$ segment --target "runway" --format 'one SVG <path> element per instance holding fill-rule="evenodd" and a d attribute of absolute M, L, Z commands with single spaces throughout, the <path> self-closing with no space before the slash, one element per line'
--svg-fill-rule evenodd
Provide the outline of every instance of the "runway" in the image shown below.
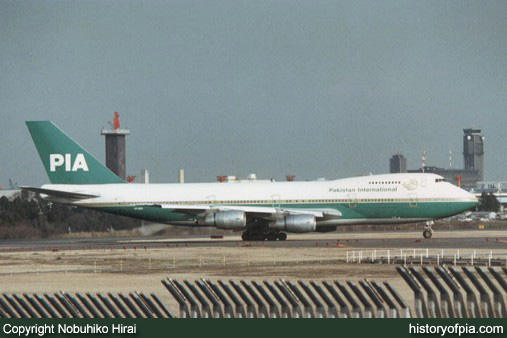
<path fill-rule="evenodd" d="M 57 292 L 63 290 L 67 292 L 130 292 L 140 290 L 148 294 L 152 292 L 162 297 L 173 310 L 177 305 L 161 284 L 160 280 L 167 277 L 192 280 L 209 279 L 306 280 L 335 279 L 357 282 L 363 280 L 389 281 L 409 303 L 413 305 L 413 294 L 396 270 L 396 265 L 405 259 L 410 264 L 430 266 L 437 262 L 450 264 L 456 255 L 460 257 L 458 263 L 467 263 L 473 257 L 475 264 L 487 264 L 490 254 L 494 263 L 507 264 L 507 231 L 474 230 L 470 231 L 437 231 L 431 239 L 423 239 L 421 232 L 338 232 L 323 234 L 290 235 L 285 242 L 242 242 L 239 236 L 230 236 L 220 239 L 198 236 L 115 238 L 70 238 L 17 241 L 1 241 L 0 246 L 0 273 L 4 292 Z"/>
<path fill-rule="evenodd" d="M 467 230 L 469 231 L 436 231 L 432 239 L 424 239 L 420 232 L 361 232 L 345 233 L 339 232 L 324 234 L 305 234 L 301 235 L 289 234 L 287 241 L 267 241 L 259 242 L 249 241 L 245 242 L 241 240 L 239 236 L 228 236 L 217 239 L 201 236 L 155 237 L 134 237 L 66 238 L 57 239 L 27 240 L 9 240 L 0 242 L 0 251 L 4 252 L 15 251 L 41 251 L 101 249 L 128 249 L 137 248 L 142 249 L 187 247 L 202 248 L 236 247 L 279 248 L 300 248 L 333 247 L 357 249 L 414 248 L 489 249 L 507 249 L 507 231 Z"/>

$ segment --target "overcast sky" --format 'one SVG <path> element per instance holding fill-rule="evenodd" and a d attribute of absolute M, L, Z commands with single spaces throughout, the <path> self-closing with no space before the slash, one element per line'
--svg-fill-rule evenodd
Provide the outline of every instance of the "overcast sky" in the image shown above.
<path fill-rule="evenodd" d="M 210 181 L 223 174 L 244 176 L 253 171 L 260 178 L 284 179 L 286 174 L 295 174 L 299 180 L 321 177 L 336 178 L 373 173 L 387 173 L 389 156 L 399 151 L 407 156 L 409 168 L 419 168 L 422 150 L 427 151 L 427 165 L 448 166 L 448 151 L 452 149 L 454 167 L 462 167 L 462 129 L 471 126 L 482 128 L 485 138 L 485 179 L 507 181 L 507 1 L 294 1 L 209 0 L 147 1 L 0 1 L 0 183 L 6 187 L 10 178 L 22 185 L 40 185 L 49 182 L 25 125 L 24 120 L 52 120 L 99 159 L 104 162 L 104 140 L 99 132 L 118 110 L 121 114 L 122 126 L 132 130 L 127 139 L 127 173 L 140 177 L 141 168 L 149 168 L 152 182 L 176 182 L 178 168 L 184 168 L 187 181 Z"/>

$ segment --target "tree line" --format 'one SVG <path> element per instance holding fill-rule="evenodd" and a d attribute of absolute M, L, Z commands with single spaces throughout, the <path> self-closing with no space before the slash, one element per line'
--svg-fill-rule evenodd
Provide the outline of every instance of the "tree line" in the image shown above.
<path fill-rule="evenodd" d="M 100 232 L 116 230 L 125 230 L 135 228 L 141 226 L 141 221 L 134 219 L 125 217 L 96 211 L 89 209 L 66 205 L 58 203 L 52 203 L 37 196 L 31 199 L 25 199 L 20 196 L 10 200 L 5 197 L 0 198 L 0 239 L 42 238 L 46 238 L 50 236 L 72 232 Z"/>
<path fill-rule="evenodd" d="M 487 193 L 483 192 L 479 198 L 479 204 L 477 208 L 477 211 L 487 211 L 496 212 L 500 211 L 500 207 L 501 207 L 500 203 L 496 197 L 493 193 Z"/>

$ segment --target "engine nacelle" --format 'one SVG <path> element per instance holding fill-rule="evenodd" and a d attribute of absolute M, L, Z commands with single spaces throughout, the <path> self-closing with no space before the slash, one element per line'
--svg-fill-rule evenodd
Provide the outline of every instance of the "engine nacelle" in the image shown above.
<path fill-rule="evenodd" d="M 316 218 L 312 215 L 290 215 L 292 216 L 287 216 L 283 219 L 278 220 L 275 222 L 270 224 L 270 228 L 289 232 L 298 233 L 312 232 L 316 231 Z"/>
<path fill-rule="evenodd" d="M 210 226 L 214 226 L 220 229 L 242 229 L 246 227 L 246 214 L 242 211 L 221 211 L 215 213 L 206 215 L 205 220 L 205 225 Z"/>

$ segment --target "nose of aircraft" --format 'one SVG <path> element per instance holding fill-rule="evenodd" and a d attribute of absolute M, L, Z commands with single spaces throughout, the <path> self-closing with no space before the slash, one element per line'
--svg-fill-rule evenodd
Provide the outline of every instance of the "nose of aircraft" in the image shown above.
<path fill-rule="evenodd" d="M 473 203 L 477 204 L 479 203 L 479 199 L 473 194 L 469 192 L 462 189 L 461 189 L 466 197 L 470 202 L 475 202 Z"/>
<path fill-rule="evenodd" d="M 475 195 L 461 188 L 451 184 L 449 184 L 449 187 L 453 187 L 451 189 L 451 194 L 452 194 L 457 198 L 459 198 L 467 202 L 474 202 L 477 204 L 479 200 L 478 199 Z"/>
<path fill-rule="evenodd" d="M 457 189 L 460 189 L 464 198 L 467 203 L 468 207 L 466 210 L 467 210 L 476 206 L 479 204 L 479 199 L 473 194 L 467 191 L 460 188 Z"/>
<path fill-rule="evenodd" d="M 470 198 L 474 203 L 475 201 L 476 206 L 479 202 L 479 199 L 474 195 L 470 193 L 468 193 L 470 197 Z"/>
<path fill-rule="evenodd" d="M 460 206 L 461 212 L 463 212 L 469 210 L 475 207 L 479 204 L 479 201 L 477 197 L 473 194 L 469 192 L 454 185 L 449 185 L 452 186 L 452 194 L 461 201 L 461 208 Z"/>

